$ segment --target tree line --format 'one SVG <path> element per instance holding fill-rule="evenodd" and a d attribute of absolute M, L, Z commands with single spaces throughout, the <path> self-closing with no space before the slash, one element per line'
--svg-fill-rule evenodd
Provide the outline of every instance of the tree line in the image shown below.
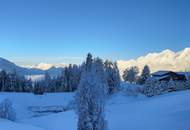
<path fill-rule="evenodd" d="M 3 92 L 32 92 L 33 85 L 32 87 L 32 81 L 20 76 L 18 76 L 16 72 L 12 73 L 6 73 L 3 69 L 0 73 L 0 91 Z"/>
<path fill-rule="evenodd" d="M 127 68 L 125 69 L 123 74 L 122 76 L 125 82 L 128 82 L 132 84 L 137 84 L 142 85 L 146 83 L 147 79 L 149 79 L 151 77 L 150 70 L 149 66 L 147 65 L 145 65 L 140 75 L 139 72 L 139 68 L 137 66 L 133 66 L 129 68 Z"/>
<path fill-rule="evenodd" d="M 27 79 L 23 76 L 24 77 L 17 75 L 17 73 L 16 72 L 12 73 L 6 73 L 4 70 L 0 72 L 0 91 L 3 92 L 32 92 L 35 94 L 39 94 L 57 92 L 73 92 L 77 90 L 79 83 L 81 79 L 81 74 L 84 72 L 83 67 L 85 63 L 85 62 L 81 65 L 79 65 L 71 64 L 63 69 L 60 75 L 56 77 L 51 77 L 47 72 L 45 75 L 43 80 L 32 82 L 31 79 Z M 104 73 L 106 80 L 107 83 L 109 87 L 108 91 L 111 94 L 117 91 L 120 87 L 120 81 L 121 81 L 120 77 L 119 70 L 116 63 L 108 60 L 104 61 L 101 58 L 103 65 Z M 89 53 L 87 57 L 88 58 L 92 57 L 93 56 Z"/>

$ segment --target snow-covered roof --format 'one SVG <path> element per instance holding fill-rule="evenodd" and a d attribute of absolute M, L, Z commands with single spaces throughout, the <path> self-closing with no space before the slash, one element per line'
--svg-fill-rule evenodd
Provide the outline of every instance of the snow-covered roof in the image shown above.
<path fill-rule="evenodd" d="M 150 74 L 153 76 L 163 76 L 168 73 L 173 71 L 157 71 L 157 72 Z M 174 73 L 182 75 L 186 75 L 184 76 L 189 77 L 190 76 L 190 72 L 172 72 Z"/>
<path fill-rule="evenodd" d="M 168 75 L 164 75 L 166 76 L 153 76 L 152 79 L 157 80 L 159 80 L 164 79 L 168 77 Z"/>
<path fill-rule="evenodd" d="M 154 73 L 151 74 L 154 76 L 161 76 L 168 73 L 169 72 L 171 71 L 158 71 Z"/>

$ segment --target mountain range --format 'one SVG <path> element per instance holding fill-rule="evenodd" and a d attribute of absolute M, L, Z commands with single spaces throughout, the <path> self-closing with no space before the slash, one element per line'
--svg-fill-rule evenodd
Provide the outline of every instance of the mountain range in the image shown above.
<path fill-rule="evenodd" d="M 128 60 L 119 60 L 117 61 L 118 67 L 121 73 L 122 74 L 125 69 L 128 68 L 132 66 L 137 66 L 141 72 L 145 65 L 148 65 L 150 68 L 151 72 L 155 72 L 161 70 L 181 71 L 190 71 L 190 48 L 186 48 L 183 50 L 178 52 L 174 52 L 168 49 L 158 53 L 150 53 L 144 56 L 142 56 L 136 59 Z M 53 77 L 54 77 L 60 74 L 61 72 L 67 65 L 62 63 L 63 64 L 51 64 L 41 63 L 37 65 L 22 67 L 24 66 L 19 66 L 3 58 L 0 58 L 0 70 L 4 70 L 7 72 L 12 72 L 16 71 L 17 73 L 18 74 L 23 76 L 24 75 L 45 75 L 43 74 L 48 73 Z"/>
<path fill-rule="evenodd" d="M 63 69 L 62 67 L 56 67 L 52 66 L 45 70 L 37 68 L 32 68 L 22 67 L 15 64 L 14 63 L 7 60 L 3 58 L 0 58 L 0 70 L 4 70 L 9 73 L 11 73 L 15 72 L 19 75 L 21 76 L 32 75 L 45 75 L 43 74 L 48 73 L 53 77 L 54 77 L 60 74 Z"/>
<path fill-rule="evenodd" d="M 141 72 L 145 65 L 147 65 L 149 66 L 152 73 L 161 70 L 167 70 L 179 72 L 182 71 L 190 71 L 190 48 L 186 48 L 183 50 L 178 52 L 174 52 L 168 49 L 158 53 L 150 53 L 144 56 L 142 56 L 136 59 L 128 60 L 121 60 L 117 61 L 117 63 L 121 73 L 127 68 L 131 67 L 132 66 L 137 66 Z"/>

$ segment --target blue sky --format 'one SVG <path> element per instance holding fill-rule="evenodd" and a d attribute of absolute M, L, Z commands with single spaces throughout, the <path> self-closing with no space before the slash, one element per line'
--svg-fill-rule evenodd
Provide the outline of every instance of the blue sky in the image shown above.
<path fill-rule="evenodd" d="M 178 51 L 190 46 L 190 0 L 5 0 L 0 1 L 0 56 L 8 59 L 20 64 L 36 64 L 41 62 L 54 63 L 70 62 L 75 63 L 80 63 L 85 57 L 88 52 L 92 52 L 94 55 L 115 60 L 120 59 L 126 60 L 147 54 L 149 52 L 157 52 L 166 49 L 170 49 L 174 51 Z"/>

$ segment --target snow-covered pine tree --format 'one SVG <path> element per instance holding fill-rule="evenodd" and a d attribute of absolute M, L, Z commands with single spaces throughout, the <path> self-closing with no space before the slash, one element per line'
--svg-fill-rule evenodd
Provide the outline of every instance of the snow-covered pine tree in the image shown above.
<path fill-rule="evenodd" d="M 52 79 L 51 77 L 48 87 L 48 92 L 62 92 L 60 89 L 60 84 L 58 88 L 57 86 L 57 81 L 58 77 L 53 77 Z M 59 88 L 58 90 L 56 89 Z"/>
<path fill-rule="evenodd" d="M 94 60 L 92 60 L 92 58 L 91 54 L 88 54 L 87 60 L 85 65 L 82 67 L 82 71 L 81 78 L 77 91 L 76 97 L 77 107 L 77 113 L 79 118 L 78 123 L 78 130 L 107 130 L 107 123 L 104 118 L 104 110 L 106 97 L 107 89 L 106 91 L 107 86 L 106 77 L 105 79 L 104 73 L 104 69 L 102 60 L 98 58 Z"/>
<path fill-rule="evenodd" d="M 139 84 L 141 84 L 141 85 L 145 84 L 146 80 L 150 77 L 150 69 L 148 65 L 145 65 L 142 72 L 139 80 Z"/>
<path fill-rule="evenodd" d="M 114 90 L 118 91 L 121 87 L 121 79 L 119 69 L 116 61 L 115 63 L 114 61 L 113 66 L 114 70 L 113 68 L 114 72 L 113 70 L 114 75 L 113 73 L 114 81 L 114 85 L 116 89 Z"/>
<path fill-rule="evenodd" d="M 76 65 L 71 65 L 70 63 L 69 67 L 65 67 L 65 68 L 59 79 L 58 79 L 64 91 L 71 92 L 75 91 L 76 90 L 80 80 L 80 72 L 81 74 L 80 70 L 81 72 L 80 68 Z"/>
<path fill-rule="evenodd" d="M 50 75 L 46 72 L 44 78 L 45 79 L 41 82 L 45 82 L 43 83 L 44 85 L 44 91 L 46 92 L 50 92 L 51 87 L 50 89 L 51 85 L 51 81 L 52 83 Z M 55 87 L 55 86 L 54 85 L 54 87 Z"/>
<path fill-rule="evenodd" d="M 93 63 L 92 55 L 93 54 L 89 53 L 87 55 L 86 64 L 85 62 L 85 67 L 88 72 L 89 68 L 90 70 Z"/>
<path fill-rule="evenodd" d="M 24 92 L 32 92 L 33 90 L 32 82 L 31 79 L 27 80 L 28 79 L 24 79 L 23 83 L 24 82 L 23 86 L 24 84 Z"/>
<path fill-rule="evenodd" d="M 131 68 L 127 68 L 124 72 L 123 77 L 124 81 L 126 81 L 127 83 L 127 81 L 131 83 L 136 83 L 137 79 L 137 76 L 139 72 L 139 70 L 137 66 L 132 66 Z"/>
<path fill-rule="evenodd" d="M 70 64 L 68 68 L 68 70 L 65 76 L 66 76 L 67 86 L 67 88 L 68 92 L 72 92 L 72 82 L 71 81 L 73 77 L 72 72 L 72 64 Z"/>
<path fill-rule="evenodd" d="M 23 92 L 24 90 L 24 82 L 23 81 L 24 77 L 22 77 L 22 78 L 17 75 L 16 76 L 16 85 L 15 92 Z"/>
<path fill-rule="evenodd" d="M 56 78 L 54 79 L 55 83 L 55 87 L 51 86 L 51 92 L 57 90 L 55 91 L 62 92 L 63 92 L 65 87 L 65 81 L 63 80 L 65 80 L 64 76 L 65 74 L 65 70 L 62 70 L 61 74 Z"/>
<path fill-rule="evenodd" d="M 17 83 L 17 76 L 15 71 L 14 73 L 10 74 L 9 73 L 10 81 L 10 91 L 14 92 L 16 87 L 17 87 L 16 81 Z"/>
<path fill-rule="evenodd" d="M 11 73 L 6 73 L 4 70 L 0 72 L 0 90 L 2 91 L 11 92 L 15 91 L 16 92 L 23 92 L 25 79 L 23 77 L 19 77 L 16 73 L 17 72 Z"/>
<path fill-rule="evenodd" d="M 121 81 L 120 79 L 119 70 L 117 66 L 117 63 L 114 63 L 110 61 L 106 60 L 104 64 L 105 68 L 105 73 L 109 89 L 108 90 L 109 94 L 111 94 L 117 91 L 118 89 L 119 91 L 120 85 L 120 81 Z"/>
<path fill-rule="evenodd" d="M 71 75 L 70 80 L 72 91 L 75 91 L 76 90 L 78 85 L 79 85 L 81 73 L 80 67 L 79 67 L 76 65 L 72 65 L 71 71 Z"/>
<path fill-rule="evenodd" d="M 0 104 L 0 118 L 7 119 L 13 121 L 16 119 L 16 114 L 13 109 L 12 106 L 12 104 L 10 100 L 8 99 L 3 100 Z"/>
<path fill-rule="evenodd" d="M 1 91 L 6 91 L 7 89 L 7 81 L 8 77 L 6 72 L 3 70 L 0 72 L 0 87 Z"/>
<path fill-rule="evenodd" d="M 64 91 L 67 92 L 71 91 L 70 80 L 71 73 L 70 68 L 71 70 L 71 65 L 70 63 L 69 67 L 65 67 L 64 72 L 63 81 L 62 79 L 64 86 Z"/>

